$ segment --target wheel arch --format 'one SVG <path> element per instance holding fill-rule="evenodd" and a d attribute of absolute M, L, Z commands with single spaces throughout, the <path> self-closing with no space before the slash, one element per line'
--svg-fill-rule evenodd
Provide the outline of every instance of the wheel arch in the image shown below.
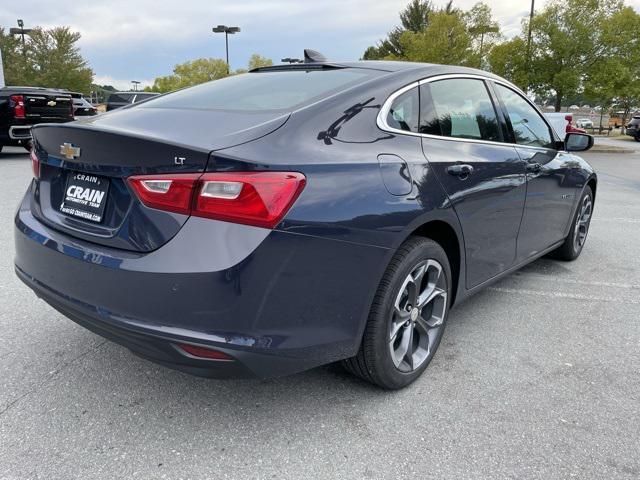
<path fill-rule="evenodd" d="M 439 244 L 445 252 L 449 261 L 452 273 L 452 293 L 450 305 L 454 305 L 460 285 L 460 279 L 462 272 L 462 243 L 457 234 L 453 226 L 442 220 L 431 220 L 419 226 L 412 231 L 409 236 L 418 236 L 428 238 Z"/>
<path fill-rule="evenodd" d="M 596 194 L 597 182 L 597 178 L 594 176 L 592 176 L 588 181 L 586 185 L 590 187 L 593 195 L 593 200 L 595 203 Z"/>

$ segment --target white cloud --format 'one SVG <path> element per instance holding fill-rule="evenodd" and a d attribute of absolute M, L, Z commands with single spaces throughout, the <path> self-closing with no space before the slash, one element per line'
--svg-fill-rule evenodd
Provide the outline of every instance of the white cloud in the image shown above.
<path fill-rule="evenodd" d="M 24 18 L 27 27 L 67 25 L 81 33 L 80 48 L 99 78 L 111 78 L 111 83 L 127 87 L 130 79 L 148 79 L 171 73 L 174 64 L 202 56 L 224 58 L 224 37 L 211 32 L 211 27 L 221 23 L 241 26 L 242 32 L 229 38 L 232 68 L 245 67 L 250 53 L 259 53 L 276 60 L 286 56 L 301 56 L 303 48 L 315 48 L 334 60 L 351 60 L 359 58 L 367 47 L 385 36 L 399 22 L 398 13 L 410 0 L 192 0 L 137 0 L 134 4 L 129 0 L 97 0 L 80 2 L 76 0 L 29 0 L 5 1 L 0 13 L 0 25 L 13 25 L 16 18 Z M 484 0 L 492 9 L 506 36 L 518 34 L 522 19 L 528 15 L 531 0 Z M 454 0 L 454 6 L 469 9 L 479 0 Z M 640 10 L 640 0 L 626 0 L 626 4 Z M 542 9 L 547 0 L 536 0 L 536 9 Z M 433 0 L 437 6 L 443 6 L 447 0 Z"/>

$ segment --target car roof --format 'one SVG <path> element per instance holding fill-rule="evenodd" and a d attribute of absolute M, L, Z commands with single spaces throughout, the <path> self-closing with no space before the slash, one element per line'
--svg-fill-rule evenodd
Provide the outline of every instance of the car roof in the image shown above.
<path fill-rule="evenodd" d="M 483 70 L 461 66 L 435 64 L 416 62 L 381 60 L 360 60 L 358 61 L 324 62 L 281 64 L 253 69 L 249 72 L 282 71 L 291 71 L 307 69 L 356 68 L 382 71 L 385 72 L 411 75 L 412 73 L 423 78 L 444 74 L 469 74 L 482 76 L 491 79 L 505 80 L 489 72 Z"/>

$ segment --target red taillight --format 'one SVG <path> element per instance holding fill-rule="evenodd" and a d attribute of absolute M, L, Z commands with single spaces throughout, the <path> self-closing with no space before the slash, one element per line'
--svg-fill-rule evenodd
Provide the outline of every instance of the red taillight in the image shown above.
<path fill-rule="evenodd" d="M 32 164 L 33 175 L 35 179 L 39 179 L 40 175 L 40 163 L 38 158 L 34 150 L 32 149 L 30 153 L 31 164 Z"/>
<path fill-rule="evenodd" d="M 191 208 L 194 185 L 201 174 L 194 174 L 161 175 L 147 176 L 138 176 L 130 177 L 128 181 L 135 191 L 140 200 L 146 205 L 153 208 L 170 211 L 187 215 L 191 214 Z"/>
<path fill-rule="evenodd" d="M 221 351 L 205 347 L 187 344 L 180 343 L 175 345 L 178 349 L 183 351 L 192 356 L 205 359 L 216 360 L 223 360 L 228 361 L 233 360 L 233 357 Z"/>
<path fill-rule="evenodd" d="M 246 224 L 268 228 L 273 228 L 279 223 L 305 186 L 306 180 L 303 174 L 286 172 L 257 172 L 239 173 L 225 172 L 223 173 L 208 173 L 203 175 L 200 180 L 194 206 L 194 215 L 226 221 Z"/>
<path fill-rule="evenodd" d="M 13 104 L 14 112 L 14 118 L 26 118 L 26 113 L 25 108 L 24 99 L 23 95 L 10 95 L 10 99 Z"/>
<path fill-rule="evenodd" d="M 214 173 L 138 176 L 130 177 L 129 181 L 142 202 L 149 207 L 202 217 L 268 228 L 273 228 L 279 223 L 305 186 L 306 180 L 303 174 L 295 172 L 218 172 Z"/>

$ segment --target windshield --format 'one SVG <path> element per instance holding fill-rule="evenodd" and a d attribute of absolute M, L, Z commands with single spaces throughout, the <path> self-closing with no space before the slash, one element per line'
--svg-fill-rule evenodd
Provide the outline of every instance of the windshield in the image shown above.
<path fill-rule="evenodd" d="M 312 70 L 257 72 L 231 76 L 182 90 L 149 101 L 139 108 L 165 108 L 256 111 L 292 109 L 330 95 L 381 74 L 377 71 L 361 69 L 334 69 L 330 70 Z"/>

